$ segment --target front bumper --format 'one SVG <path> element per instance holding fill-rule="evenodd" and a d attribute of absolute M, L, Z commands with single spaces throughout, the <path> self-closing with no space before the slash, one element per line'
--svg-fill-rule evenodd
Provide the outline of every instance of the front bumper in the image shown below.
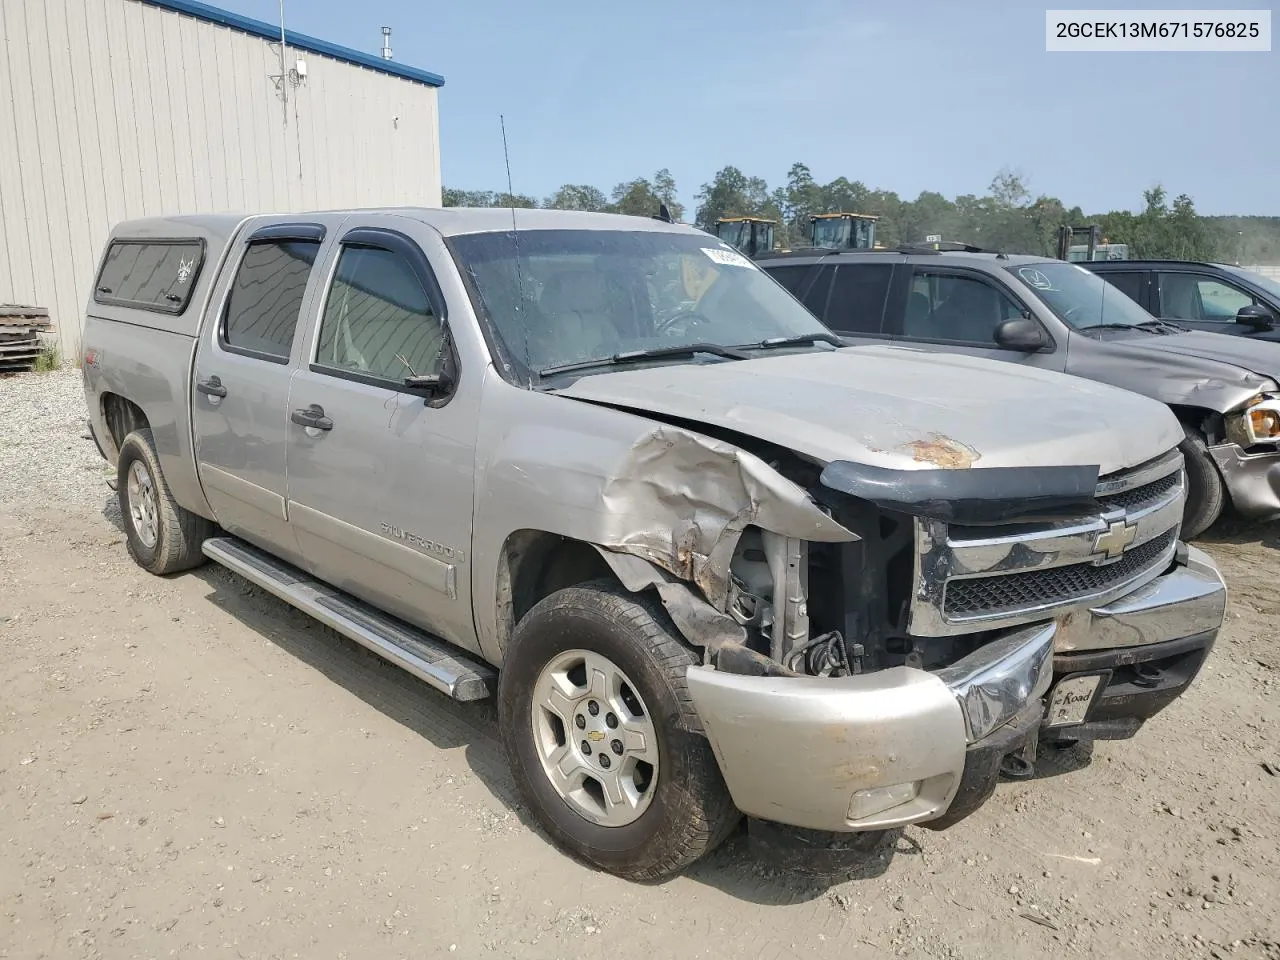
<path fill-rule="evenodd" d="M 1250 454 L 1234 442 L 1210 446 L 1209 452 L 1222 475 L 1234 506 L 1240 513 L 1253 519 L 1266 520 L 1280 517 L 1280 451 Z"/>
<path fill-rule="evenodd" d="M 1004 755 L 1031 749 L 1044 732 L 1046 692 L 1052 698 L 1050 683 L 1083 672 L 1106 672 L 1082 723 L 1052 729 L 1056 737 L 1102 736 L 1118 723 L 1138 724 L 1183 693 L 1202 665 L 1225 614 L 1226 588 L 1215 565 L 1201 550 L 1179 548 L 1176 563 L 1163 575 L 1132 594 L 1101 608 L 1064 614 L 1054 621 L 1008 632 L 951 667 L 933 674 L 904 666 L 843 678 L 745 676 L 698 666 L 687 671 L 688 689 L 737 808 L 749 816 L 808 829 L 838 832 L 883 829 L 936 820 L 944 826 L 977 809 L 994 788 Z"/>

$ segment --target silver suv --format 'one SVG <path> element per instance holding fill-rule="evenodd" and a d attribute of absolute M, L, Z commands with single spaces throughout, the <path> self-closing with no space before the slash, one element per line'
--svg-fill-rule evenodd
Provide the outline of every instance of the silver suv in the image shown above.
<path fill-rule="evenodd" d="M 1129 389 L 1166 403 L 1181 422 L 1189 489 L 1182 534 L 1193 539 L 1213 524 L 1229 501 L 1242 515 L 1262 520 L 1280 517 L 1280 344 L 1223 337 L 1152 317 L 1130 298 L 1082 266 L 1040 257 L 974 251 L 905 247 L 899 250 L 845 252 L 813 250 L 759 256 L 758 263 L 850 343 L 896 343 L 933 351 L 964 354 L 1065 373 Z"/>

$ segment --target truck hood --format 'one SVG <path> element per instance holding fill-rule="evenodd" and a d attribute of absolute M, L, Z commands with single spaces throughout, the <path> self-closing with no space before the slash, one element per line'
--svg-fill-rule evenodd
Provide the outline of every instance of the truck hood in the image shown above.
<path fill-rule="evenodd" d="M 824 463 L 841 460 L 894 469 L 1045 466 L 1098 466 L 1101 475 L 1130 467 L 1167 452 L 1182 440 L 1182 432 L 1171 412 L 1159 402 L 1107 385 L 1014 364 L 898 346 L 868 345 L 830 351 L 767 356 L 740 361 L 659 366 L 582 377 L 557 394 L 657 416 L 698 422 L 752 436 Z"/>
<path fill-rule="evenodd" d="M 1261 390 L 1276 390 L 1280 369 L 1280 344 L 1203 331 L 1192 331 L 1168 335 L 1140 335 L 1095 341 L 1069 350 L 1068 372 L 1133 390 L 1167 403 L 1200 406 L 1224 413 L 1239 406 Z"/>

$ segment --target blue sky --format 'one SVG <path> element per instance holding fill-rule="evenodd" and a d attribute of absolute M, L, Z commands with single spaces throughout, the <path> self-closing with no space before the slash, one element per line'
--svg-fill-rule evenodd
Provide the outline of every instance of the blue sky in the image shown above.
<path fill-rule="evenodd" d="M 515 191 L 544 197 L 564 182 L 591 183 L 608 192 L 614 184 L 668 166 L 691 213 L 697 188 L 727 163 L 779 186 L 793 161 L 804 161 L 821 182 L 843 175 L 912 199 L 925 188 L 946 194 L 983 193 L 996 171 L 1007 166 L 1024 174 L 1032 189 L 1094 212 L 1140 206 L 1142 191 L 1159 180 L 1171 194 L 1189 193 L 1201 212 L 1280 215 L 1280 43 L 1269 53 L 1046 53 L 1044 4 L 931 0 L 804 0 L 647 0 L 642 5 L 560 0 L 545 4 L 504 0 L 285 0 L 289 28 L 376 53 L 382 24 L 393 26 L 394 59 L 445 75 L 440 102 L 444 183 L 465 189 L 503 189 L 505 184 L 498 116 L 505 114 Z M 274 23 L 278 0 L 212 0 L 219 6 Z M 1161 7 L 1240 9 L 1249 2 L 1179 4 L 1166 0 Z M 1054 9 L 1105 7 L 1105 3 L 1053 2 Z"/>

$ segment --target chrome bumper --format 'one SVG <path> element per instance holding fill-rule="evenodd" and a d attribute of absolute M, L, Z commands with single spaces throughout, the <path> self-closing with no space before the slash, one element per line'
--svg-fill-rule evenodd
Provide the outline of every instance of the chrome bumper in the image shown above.
<path fill-rule="evenodd" d="M 1178 549 L 1179 563 L 1168 572 L 1129 595 L 1102 607 L 1062 614 L 1053 621 L 1011 631 L 937 674 L 901 667 L 845 678 L 745 676 L 698 666 L 687 671 L 688 688 L 733 799 L 741 811 L 750 816 L 815 830 L 852 831 L 889 828 L 939 818 L 947 812 L 966 772 L 966 759 L 997 738 L 1014 715 L 1045 696 L 1053 677 L 1053 653 L 1134 647 L 1216 632 L 1223 622 L 1227 589 L 1212 559 L 1196 548 Z"/>
<path fill-rule="evenodd" d="M 1210 447 L 1209 451 L 1220 471 L 1231 496 L 1232 503 L 1239 512 L 1254 519 L 1273 519 L 1280 515 L 1280 451 L 1248 455 L 1238 444 L 1226 443 Z"/>
<path fill-rule="evenodd" d="M 1059 653 L 1123 648 L 1160 643 L 1220 629 L 1224 619 L 1227 600 L 1227 587 L 1215 562 L 1201 550 L 1187 545 L 1185 559 L 1179 551 L 1177 565 L 1160 577 L 1109 604 L 1065 614 L 1059 618 L 1056 648 Z"/>

